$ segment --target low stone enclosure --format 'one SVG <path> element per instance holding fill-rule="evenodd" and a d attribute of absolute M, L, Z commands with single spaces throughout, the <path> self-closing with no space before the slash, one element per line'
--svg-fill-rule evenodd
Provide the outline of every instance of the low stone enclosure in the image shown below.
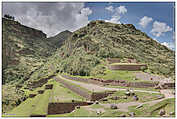
<path fill-rule="evenodd" d="M 141 68 L 146 69 L 147 69 L 147 65 L 145 64 L 130 64 L 132 63 L 128 64 L 123 64 L 119 63 L 121 64 L 109 65 L 108 69 L 109 68 L 111 70 L 122 70 L 135 71 L 139 71 L 143 69 Z"/>
<path fill-rule="evenodd" d="M 48 106 L 48 115 L 56 114 L 60 114 L 69 113 L 73 111 L 77 106 L 85 106 L 93 104 L 93 102 L 67 102 L 69 103 L 65 102 L 67 103 L 49 103 Z"/>
<path fill-rule="evenodd" d="M 106 85 L 121 86 L 129 87 L 144 88 L 151 87 L 155 87 L 159 85 L 159 82 L 158 81 L 146 82 L 130 82 L 123 80 L 106 80 L 94 78 L 88 78 L 72 77 L 67 75 L 63 75 L 61 76 L 67 79 L 79 81 L 83 82 L 96 84 L 105 86 Z M 165 84 L 167 89 L 174 88 L 175 88 L 175 83 L 165 83 L 164 86 Z"/>

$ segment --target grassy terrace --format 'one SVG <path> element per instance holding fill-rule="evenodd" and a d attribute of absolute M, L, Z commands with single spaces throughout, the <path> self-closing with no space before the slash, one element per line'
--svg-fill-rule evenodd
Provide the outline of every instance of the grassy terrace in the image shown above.
<path fill-rule="evenodd" d="M 49 89 L 48 91 L 45 91 L 44 94 L 40 94 L 36 96 L 33 98 L 29 98 L 18 106 L 19 107 L 14 108 L 13 110 L 9 112 L 5 115 L 2 116 L 6 117 L 28 117 L 33 114 L 42 114 L 40 115 L 44 114 L 45 116 L 48 105 L 48 98 L 50 94 L 50 93 Z"/>
<path fill-rule="evenodd" d="M 78 87 L 81 89 L 86 91 L 91 94 L 92 92 L 91 91 L 84 88 L 79 85 L 69 82 L 71 81 L 66 81 L 65 78 L 64 78 L 59 75 L 59 78 L 68 84 Z"/>
<path fill-rule="evenodd" d="M 50 102 L 71 102 L 73 100 L 82 101 L 86 99 L 84 98 L 81 96 L 80 96 L 73 92 L 69 89 L 64 87 L 63 84 L 62 84 L 58 82 L 54 81 L 54 85 L 51 96 Z"/>
<path fill-rule="evenodd" d="M 123 80 L 131 82 L 151 82 L 153 81 L 147 80 L 140 80 L 142 79 L 133 80 L 135 77 L 134 73 L 139 71 L 127 71 L 115 70 L 111 70 L 107 69 L 104 73 L 105 74 L 102 74 L 94 76 L 75 76 L 69 75 L 73 77 L 88 78 L 98 78 L 106 80 Z"/>
<path fill-rule="evenodd" d="M 138 102 L 145 102 L 155 100 L 159 99 L 158 98 L 158 96 L 163 96 L 163 94 L 158 93 L 160 94 L 152 93 L 153 94 L 149 93 L 139 92 L 134 92 L 138 97 L 139 98 Z M 126 99 L 122 99 L 116 100 L 108 99 L 108 102 L 106 102 L 103 101 L 102 103 L 108 103 L 109 102 L 110 103 L 119 103 L 130 102 L 134 101 L 132 96 L 128 96 L 128 98 Z M 116 97 L 120 97 L 125 96 L 125 92 L 127 91 L 119 91 L 117 92 L 116 92 L 110 96 L 108 96 L 108 98 L 118 96 Z"/>
<path fill-rule="evenodd" d="M 144 104 L 141 108 L 137 109 L 136 110 L 136 106 L 131 106 L 129 107 L 129 111 L 134 112 L 135 112 L 136 115 L 140 117 L 140 116 L 143 117 L 141 116 L 152 117 L 159 117 L 159 111 L 162 109 L 164 109 L 166 112 L 168 116 L 170 113 L 171 112 L 175 112 L 175 98 L 168 98 L 170 99 L 166 99 L 154 105 L 150 106 L 148 104 Z M 172 115 L 170 116 L 173 117 L 176 115 L 174 114 Z"/>
<path fill-rule="evenodd" d="M 29 98 L 25 101 L 21 103 L 18 107 L 15 108 L 11 111 L 4 115 L 2 116 L 7 117 L 29 117 L 31 115 L 46 115 L 47 113 L 48 104 L 50 95 L 51 94 L 51 90 L 45 90 L 45 92 L 43 94 L 38 94 L 38 92 L 36 91 L 40 90 L 44 90 L 45 89 L 45 84 L 44 86 L 37 88 L 36 89 L 32 91 L 26 89 L 22 89 L 25 91 L 26 95 L 33 94 L 37 94 L 39 95 L 35 96 L 34 98 Z M 55 80 L 50 80 L 46 83 L 49 84 L 53 84 L 53 81 Z"/>
<path fill-rule="evenodd" d="M 46 115 L 49 117 L 108 117 L 119 116 L 124 113 L 125 115 L 126 113 L 127 112 L 122 112 L 115 110 L 109 109 L 111 108 L 106 108 L 99 104 L 95 104 L 85 107 L 84 106 L 79 109 L 77 109 L 73 112 L 65 114 L 53 115 Z M 102 109 L 102 113 L 99 115 L 97 115 L 96 111 L 100 109 Z"/>
<path fill-rule="evenodd" d="M 51 95 L 51 90 L 47 90 L 44 92 L 45 93 L 41 95 L 40 100 L 37 104 L 33 111 L 32 111 L 31 115 L 47 115 L 48 107 L 49 99 Z"/>

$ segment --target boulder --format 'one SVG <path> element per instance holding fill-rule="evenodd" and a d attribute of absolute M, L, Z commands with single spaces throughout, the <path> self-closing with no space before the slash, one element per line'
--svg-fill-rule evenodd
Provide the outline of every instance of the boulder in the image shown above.
<path fill-rule="evenodd" d="M 170 115 L 175 115 L 175 112 L 170 112 Z"/>
<path fill-rule="evenodd" d="M 134 117 L 135 115 L 135 113 L 134 112 L 130 112 L 129 115 L 129 116 Z"/>
<path fill-rule="evenodd" d="M 165 115 L 165 113 L 166 113 L 164 109 L 161 109 L 159 112 L 160 117 L 161 116 Z"/>
<path fill-rule="evenodd" d="M 110 107 L 112 109 L 118 109 L 117 105 L 113 104 L 111 104 Z"/>
<path fill-rule="evenodd" d="M 105 98 L 100 101 L 107 101 L 109 100 Z"/>
<path fill-rule="evenodd" d="M 80 109 L 80 106 L 76 106 L 76 109 Z"/>
<path fill-rule="evenodd" d="M 134 96 L 133 97 L 133 98 L 135 101 L 139 100 L 139 99 L 136 95 Z"/>
<path fill-rule="evenodd" d="M 137 106 L 136 109 L 143 107 L 143 104 L 141 104 Z"/>
<path fill-rule="evenodd" d="M 125 114 L 121 114 L 120 117 L 126 117 L 126 115 Z"/>
<path fill-rule="evenodd" d="M 127 96 L 130 96 L 130 92 L 128 91 L 129 92 L 125 92 L 126 97 Z"/>
<path fill-rule="evenodd" d="M 162 95 L 157 95 L 157 99 L 161 99 L 165 97 Z"/>
<path fill-rule="evenodd" d="M 122 96 L 123 99 L 127 99 L 127 96 Z"/>
<path fill-rule="evenodd" d="M 95 101 L 95 104 L 99 104 L 99 102 L 97 101 Z"/>

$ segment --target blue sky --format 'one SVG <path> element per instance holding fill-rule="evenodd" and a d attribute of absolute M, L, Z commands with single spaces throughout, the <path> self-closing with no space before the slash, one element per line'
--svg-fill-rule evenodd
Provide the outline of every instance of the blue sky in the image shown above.
<path fill-rule="evenodd" d="M 107 7 L 113 6 L 111 7 L 114 9 L 118 7 L 123 6 L 126 8 L 127 12 L 123 14 L 120 14 L 121 17 L 119 21 L 122 23 L 126 24 L 128 24 L 126 23 L 135 25 L 136 28 L 146 33 L 152 38 L 157 40 L 165 45 L 167 45 L 172 49 L 174 49 L 175 44 L 174 35 L 173 36 L 175 28 L 174 27 L 174 18 L 175 20 L 174 11 L 174 3 L 170 2 L 166 2 L 160 3 L 161 2 L 156 3 L 134 2 L 135 3 L 125 2 L 121 2 L 117 3 L 115 2 L 109 3 L 103 2 L 101 3 L 91 2 L 89 3 L 85 3 L 85 7 L 91 8 L 89 9 L 92 10 L 92 15 L 91 13 L 88 17 L 89 20 L 103 19 L 104 20 L 112 19 L 111 18 L 114 14 L 115 13 L 105 9 Z M 150 31 L 153 29 L 153 25 L 155 21 L 160 24 L 156 27 L 161 27 L 162 24 L 165 24 L 164 30 L 166 29 L 170 29 L 166 31 L 163 31 L 163 29 L 160 31 L 154 27 L 155 31 L 160 32 L 162 32 L 159 37 L 159 35 L 152 35 L 154 34 Z M 145 26 L 147 27 L 142 27 L 139 23 L 140 21 L 145 15 L 147 18 L 151 18 L 150 22 Z M 169 27 L 169 28 L 166 27 L 170 26 Z"/>

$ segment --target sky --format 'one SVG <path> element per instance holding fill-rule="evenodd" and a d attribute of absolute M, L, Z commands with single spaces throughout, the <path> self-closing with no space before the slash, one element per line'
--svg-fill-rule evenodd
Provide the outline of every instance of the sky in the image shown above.
<path fill-rule="evenodd" d="M 132 24 L 138 29 L 146 33 L 150 37 L 164 45 L 173 50 L 175 50 L 175 23 L 174 25 L 175 19 L 175 3 L 171 2 L 112 2 L 102 2 L 72 3 L 48 3 L 50 2 L 41 3 L 17 2 L 19 3 L 11 2 L 3 2 L 2 6 L 2 10 L 3 14 L 9 14 L 15 17 L 16 20 L 23 24 L 43 31 L 49 37 L 53 36 L 65 30 L 74 31 L 86 25 L 93 20 L 105 20 L 106 22 L 110 22 L 120 24 L 120 23 L 127 24 Z"/>

